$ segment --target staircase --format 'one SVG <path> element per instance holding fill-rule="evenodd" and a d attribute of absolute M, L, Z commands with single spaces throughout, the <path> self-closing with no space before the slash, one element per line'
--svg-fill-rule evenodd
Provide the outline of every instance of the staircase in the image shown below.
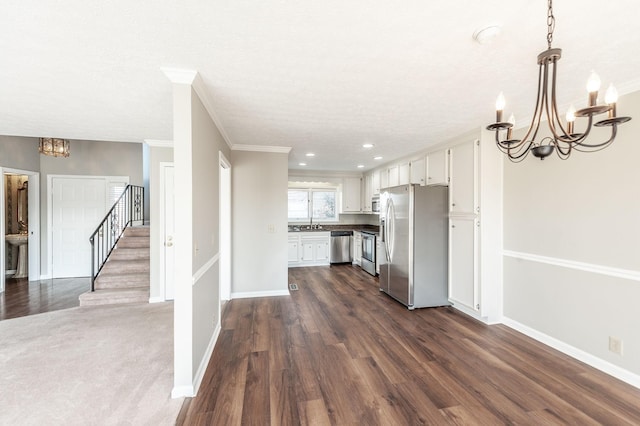
<path fill-rule="evenodd" d="M 150 257 L 149 230 L 148 226 L 127 227 L 95 281 L 95 290 L 80 295 L 80 306 L 133 303 L 148 303 L 149 297 L 150 277 L 149 273 L 150 269 L 149 261 Z"/>

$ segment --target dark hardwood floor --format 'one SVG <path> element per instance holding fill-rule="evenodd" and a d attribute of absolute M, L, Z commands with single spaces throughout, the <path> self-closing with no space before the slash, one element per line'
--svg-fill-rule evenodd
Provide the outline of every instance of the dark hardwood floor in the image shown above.
<path fill-rule="evenodd" d="M 379 292 L 376 280 L 357 268 L 341 266 L 290 269 L 289 280 L 300 287 L 288 297 L 231 300 L 225 308 L 221 332 L 197 397 L 186 400 L 177 422 L 181 425 L 433 425 L 446 424 L 483 425 L 512 424 L 530 425 L 571 424 L 579 425 L 604 424 L 609 425 L 640 424 L 640 391 L 502 325 L 486 326 L 448 307 L 411 311 Z"/>
<path fill-rule="evenodd" d="M 5 292 L 0 294 L 0 320 L 8 319 L 75 307 L 79 306 L 78 296 L 90 289 L 90 278 L 70 278 L 34 281 L 30 282 L 26 279 L 9 279 L 5 283 Z"/>

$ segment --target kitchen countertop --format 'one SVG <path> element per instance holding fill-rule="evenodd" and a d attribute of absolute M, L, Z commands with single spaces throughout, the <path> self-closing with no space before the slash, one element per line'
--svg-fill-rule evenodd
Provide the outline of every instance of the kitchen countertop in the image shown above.
<path fill-rule="evenodd" d="M 365 231 L 373 233 L 379 233 L 379 226 L 375 225 L 366 225 L 352 224 L 350 225 L 319 225 L 323 227 L 316 229 L 307 229 L 308 225 L 289 225 L 289 232 L 325 232 L 338 230 L 343 231 L 356 231 L 360 232 Z"/>

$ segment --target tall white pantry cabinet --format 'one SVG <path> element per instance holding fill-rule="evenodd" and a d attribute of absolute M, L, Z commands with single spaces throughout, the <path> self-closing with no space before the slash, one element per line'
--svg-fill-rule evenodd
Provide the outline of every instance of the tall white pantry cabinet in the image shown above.
<path fill-rule="evenodd" d="M 486 323 L 500 322 L 502 314 L 502 155 L 495 146 L 492 133 L 482 131 L 479 139 L 475 139 L 471 136 L 458 141 L 454 141 L 447 151 L 449 166 L 449 297 L 454 307 Z"/>

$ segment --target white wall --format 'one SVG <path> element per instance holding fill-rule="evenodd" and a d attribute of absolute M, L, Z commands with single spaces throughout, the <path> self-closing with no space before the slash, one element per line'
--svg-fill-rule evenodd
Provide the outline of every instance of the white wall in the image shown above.
<path fill-rule="evenodd" d="M 504 259 L 504 314 L 506 319 L 569 347 L 584 358 L 593 357 L 610 371 L 620 368 L 634 375 L 640 375 L 640 317 L 637 306 L 640 299 L 640 199 L 638 187 L 640 180 L 640 145 L 637 140 L 640 133 L 640 92 L 620 98 L 618 113 L 633 116 L 633 120 L 618 129 L 618 137 L 612 146 L 598 153 L 575 153 L 565 162 L 554 156 L 541 161 L 532 157 L 519 164 L 504 161 L 504 247 L 507 255 Z M 623 339 L 624 355 L 620 356 L 608 351 L 609 335 Z M 605 138 L 599 130 L 589 137 L 592 143 Z"/>
<path fill-rule="evenodd" d="M 288 294 L 287 269 L 287 225 L 288 154 L 260 152 L 232 151 L 232 238 L 233 242 L 232 257 L 232 298 L 259 295 L 267 295 Z M 272 224 L 274 233 L 268 230 Z"/>

